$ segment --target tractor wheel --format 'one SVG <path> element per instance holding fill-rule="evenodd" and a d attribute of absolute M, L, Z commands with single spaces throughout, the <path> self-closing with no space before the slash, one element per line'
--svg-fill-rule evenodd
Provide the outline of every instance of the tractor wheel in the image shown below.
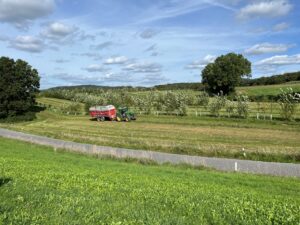
<path fill-rule="evenodd" d="M 121 121 L 121 118 L 120 117 L 116 117 L 116 121 L 119 122 Z"/>

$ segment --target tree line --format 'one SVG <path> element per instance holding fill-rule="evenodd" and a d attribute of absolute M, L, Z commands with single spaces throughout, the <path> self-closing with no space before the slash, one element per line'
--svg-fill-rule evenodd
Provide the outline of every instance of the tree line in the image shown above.
<path fill-rule="evenodd" d="M 268 77 L 262 77 L 254 79 L 242 79 L 240 86 L 254 86 L 267 85 L 282 84 L 288 82 L 296 81 L 300 81 L 300 70 L 299 72 L 287 73 L 279 75 L 275 75 Z"/>

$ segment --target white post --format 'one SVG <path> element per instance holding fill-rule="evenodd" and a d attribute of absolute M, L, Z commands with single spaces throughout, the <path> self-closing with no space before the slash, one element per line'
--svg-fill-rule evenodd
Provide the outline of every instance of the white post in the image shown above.
<path fill-rule="evenodd" d="M 235 164 L 235 171 L 238 171 L 238 165 L 236 161 Z"/>
<path fill-rule="evenodd" d="M 273 118 L 272 113 L 270 116 L 270 120 L 274 119 Z"/>
<path fill-rule="evenodd" d="M 259 120 L 259 113 L 257 113 L 257 120 Z"/>

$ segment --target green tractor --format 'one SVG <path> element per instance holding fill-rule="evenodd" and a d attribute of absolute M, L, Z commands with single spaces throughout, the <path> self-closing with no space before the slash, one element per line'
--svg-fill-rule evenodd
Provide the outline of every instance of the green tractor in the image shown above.
<path fill-rule="evenodd" d="M 129 111 L 130 110 L 126 107 L 119 107 L 118 110 L 116 118 L 117 121 L 124 121 L 128 122 L 132 120 L 136 120 L 135 114 L 133 112 Z"/>

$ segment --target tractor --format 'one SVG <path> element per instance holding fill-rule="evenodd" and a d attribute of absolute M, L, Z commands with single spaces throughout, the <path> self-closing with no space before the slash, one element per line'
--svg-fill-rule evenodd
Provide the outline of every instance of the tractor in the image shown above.
<path fill-rule="evenodd" d="M 116 120 L 119 121 L 124 121 L 128 122 L 132 120 L 136 120 L 135 114 L 133 112 L 129 111 L 130 110 L 126 107 L 119 107 L 118 110 L 116 117 Z"/>

